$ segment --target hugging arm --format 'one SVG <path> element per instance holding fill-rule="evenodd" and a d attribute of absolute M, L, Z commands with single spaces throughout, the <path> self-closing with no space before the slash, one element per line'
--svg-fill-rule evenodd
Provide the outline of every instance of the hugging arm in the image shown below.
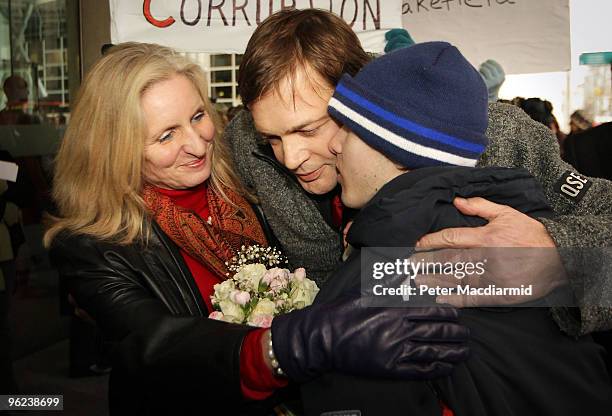
<path fill-rule="evenodd" d="M 551 131 L 544 126 L 532 120 L 518 108 L 510 105 L 497 103 L 489 105 L 489 126 L 487 132 L 490 142 L 480 160 L 478 166 L 522 167 L 526 169 L 538 180 L 555 214 L 552 218 L 540 218 L 536 221 L 508 206 L 489 207 L 485 202 L 474 199 L 465 204 L 461 201 L 455 205 L 469 215 L 478 215 L 471 211 L 496 211 L 499 215 L 489 219 L 489 224 L 476 229 L 449 229 L 421 238 L 419 245 L 424 248 L 515 247 L 550 247 L 552 242 L 557 247 L 568 279 L 579 296 L 580 311 L 555 307 L 554 314 L 557 322 L 565 332 L 576 335 L 612 328 L 612 309 L 609 305 L 612 298 L 612 266 L 606 256 L 610 252 L 609 243 L 612 239 L 612 182 L 604 179 L 587 178 L 561 159 L 557 142 Z M 587 253 L 587 249 L 595 249 L 595 254 L 602 263 L 601 267 L 589 267 L 587 263 L 592 263 L 593 251 Z M 530 279 L 543 279 L 547 274 L 552 279 L 558 279 L 558 274 L 534 272 Z"/>

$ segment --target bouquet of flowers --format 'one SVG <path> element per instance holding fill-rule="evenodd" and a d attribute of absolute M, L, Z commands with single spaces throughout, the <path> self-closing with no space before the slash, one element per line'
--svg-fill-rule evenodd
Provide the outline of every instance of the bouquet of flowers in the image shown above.
<path fill-rule="evenodd" d="M 214 295 L 210 297 L 215 311 L 210 314 L 208 318 L 229 322 L 269 328 L 274 316 L 303 308 L 311 304 L 319 290 L 315 282 L 307 278 L 305 269 L 299 268 L 292 272 L 287 269 L 277 266 L 286 265 L 286 259 L 275 248 L 255 246 L 243 247 L 231 261 L 227 263 L 229 270 L 235 274 L 223 282 L 214 286 Z"/>

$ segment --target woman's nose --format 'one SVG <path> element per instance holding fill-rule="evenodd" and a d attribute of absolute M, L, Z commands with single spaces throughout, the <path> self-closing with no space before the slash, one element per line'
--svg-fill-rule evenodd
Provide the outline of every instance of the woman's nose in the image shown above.
<path fill-rule="evenodd" d="M 197 156 L 201 156 L 205 154 L 207 145 L 210 141 L 202 135 L 200 131 L 192 126 L 186 130 L 184 140 L 185 151 L 192 154 Z"/>

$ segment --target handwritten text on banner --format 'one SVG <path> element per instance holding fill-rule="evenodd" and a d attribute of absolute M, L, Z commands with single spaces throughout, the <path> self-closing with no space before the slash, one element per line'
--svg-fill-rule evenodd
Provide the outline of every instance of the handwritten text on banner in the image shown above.
<path fill-rule="evenodd" d="M 502 65 L 507 73 L 521 73 L 563 71 L 570 69 L 570 47 L 569 0 L 403 0 L 402 10 L 403 16 L 403 25 L 412 35 L 415 41 L 445 40 L 457 45 L 475 67 L 487 59 L 495 59 Z"/>

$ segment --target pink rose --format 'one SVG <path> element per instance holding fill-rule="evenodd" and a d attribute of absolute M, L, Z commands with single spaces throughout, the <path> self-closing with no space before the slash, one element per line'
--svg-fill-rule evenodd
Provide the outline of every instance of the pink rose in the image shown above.
<path fill-rule="evenodd" d="M 215 311 L 209 314 L 209 319 L 219 320 L 222 321 L 224 316 L 222 312 L 218 311 Z"/>
<path fill-rule="evenodd" d="M 299 281 L 303 281 L 306 277 L 306 272 L 304 268 L 299 268 L 294 271 L 294 277 Z"/>
<path fill-rule="evenodd" d="M 246 305 L 246 303 L 248 303 L 250 299 L 250 294 L 248 293 L 249 292 L 236 290 L 231 292 L 230 296 L 230 300 L 235 303 L 242 306 Z"/>
<path fill-rule="evenodd" d="M 272 292 L 278 292 L 287 287 L 289 280 L 289 274 L 288 270 L 284 269 L 276 268 L 272 268 L 265 273 L 262 279 L 268 286 Z"/>
<path fill-rule="evenodd" d="M 273 317 L 272 315 L 263 314 L 259 314 L 255 316 L 249 321 L 250 325 L 259 327 L 264 328 L 270 328 L 272 323 Z"/>

